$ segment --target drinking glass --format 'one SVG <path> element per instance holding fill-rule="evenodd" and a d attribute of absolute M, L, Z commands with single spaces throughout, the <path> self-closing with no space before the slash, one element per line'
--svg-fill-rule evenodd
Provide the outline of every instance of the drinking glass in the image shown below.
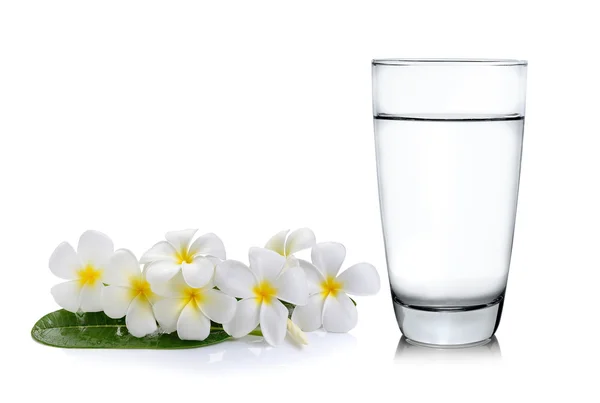
<path fill-rule="evenodd" d="M 412 342 L 428 345 L 447 346 L 478 344 L 489 340 L 498 328 L 503 306 L 510 263 L 516 212 L 524 122 L 527 62 L 518 60 L 415 59 L 382 59 L 372 61 L 374 122 L 380 207 L 388 271 L 395 314 L 401 331 Z"/>

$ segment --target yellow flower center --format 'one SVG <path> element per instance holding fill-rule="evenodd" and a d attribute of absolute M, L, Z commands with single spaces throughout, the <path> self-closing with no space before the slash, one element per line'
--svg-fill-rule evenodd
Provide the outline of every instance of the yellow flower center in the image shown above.
<path fill-rule="evenodd" d="M 263 281 L 254 287 L 253 291 L 256 296 L 258 304 L 265 303 L 270 305 L 272 298 L 274 298 L 278 290 L 272 286 L 267 280 L 263 280 Z"/>
<path fill-rule="evenodd" d="M 342 288 L 342 283 L 336 280 L 336 277 L 328 276 L 321 284 L 321 292 L 324 298 L 330 295 L 335 297 Z"/>
<path fill-rule="evenodd" d="M 193 261 L 193 253 L 186 248 L 188 247 L 183 247 L 176 255 L 177 263 L 180 264 L 184 263 L 191 264 Z"/>
<path fill-rule="evenodd" d="M 140 294 L 149 299 L 155 295 L 151 289 L 151 288 L 149 283 L 144 279 L 140 277 L 133 277 L 130 281 L 131 293 L 132 297 L 136 297 Z"/>
<path fill-rule="evenodd" d="M 92 286 L 102 277 L 103 271 L 102 269 L 96 269 L 93 265 L 89 264 L 82 268 L 77 271 L 77 279 L 80 285 L 81 286 L 88 285 Z"/>
<path fill-rule="evenodd" d="M 186 287 L 183 291 L 184 300 L 186 305 L 191 302 L 193 302 L 198 306 L 205 300 L 206 296 L 202 293 L 202 289 L 198 288 Z"/>

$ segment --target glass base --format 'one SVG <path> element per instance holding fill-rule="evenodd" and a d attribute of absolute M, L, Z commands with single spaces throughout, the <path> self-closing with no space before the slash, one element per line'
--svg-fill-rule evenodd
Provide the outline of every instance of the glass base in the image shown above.
<path fill-rule="evenodd" d="M 468 347 L 480 345 L 491 339 L 498 327 L 500 321 L 504 299 L 503 295 L 490 304 L 477 306 L 443 308 L 435 307 L 416 307 L 403 304 L 397 297 L 393 296 L 395 314 L 401 331 L 409 342 L 423 346 L 438 347 Z"/>

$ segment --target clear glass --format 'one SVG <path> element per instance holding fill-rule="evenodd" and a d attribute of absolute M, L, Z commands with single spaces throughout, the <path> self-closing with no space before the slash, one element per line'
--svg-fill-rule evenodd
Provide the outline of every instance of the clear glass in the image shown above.
<path fill-rule="evenodd" d="M 385 59 L 373 61 L 373 107 L 380 205 L 388 271 L 395 310 L 400 329 L 407 338 L 419 344 L 448 346 L 478 344 L 491 339 L 499 324 L 509 271 L 517 202 L 525 110 L 526 62 L 517 60 Z"/>

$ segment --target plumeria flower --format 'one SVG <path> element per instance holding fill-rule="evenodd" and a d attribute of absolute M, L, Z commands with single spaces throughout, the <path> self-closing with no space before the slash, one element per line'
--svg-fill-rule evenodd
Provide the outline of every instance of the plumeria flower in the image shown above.
<path fill-rule="evenodd" d="M 79 311 L 88 312 L 97 312 L 103 310 L 102 301 L 102 292 L 106 265 L 114 252 L 114 246 L 110 238 L 100 232 L 89 230 L 82 234 L 78 242 L 77 253 L 68 242 L 61 243 L 52 254 L 49 261 L 49 267 L 53 274 L 61 278 L 69 281 L 58 284 L 51 289 L 52 295 L 57 303 L 66 310 L 74 313 Z"/>
<path fill-rule="evenodd" d="M 211 233 L 200 236 L 192 244 L 191 241 L 197 231 L 196 229 L 189 229 L 180 231 L 167 232 L 165 236 L 166 240 L 157 243 L 140 258 L 141 264 L 148 264 L 146 276 L 152 286 L 168 281 L 174 277 L 177 273 L 182 272 L 185 280 L 189 285 L 198 288 L 206 286 L 213 277 L 215 265 L 225 258 L 225 249 L 223 243 L 219 237 Z"/>
<path fill-rule="evenodd" d="M 143 337 L 156 331 L 157 325 L 151 305 L 158 300 L 157 296 L 153 293 L 144 273 L 140 269 L 140 264 L 133 253 L 125 249 L 120 249 L 115 252 L 105 270 L 104 282 L 111 284 L 103 289 L 103 306 L 105 314 L 114 319 L 126 317 L 126 326 L 130 334 L 136 337 Z"/>
<path fill-rule="evenodd" d="M 274 251 L 278 253 L 286 258 L 286 267 L 297 266 L 298 262 L 293 255 L 295 253 L 310 248 L 315 245 L 316 239 L 313 231 L 307 228 L 302 228 L 291 232 L 288 230 L 284 230 L 277 233 L 266 243 L 265 248 Z"/>
<path fill-rule="evenodd" d="M 367 263 L 359 263 L 350 267 L 339 275 L 338 273 L 346 255 L 345 247 L 338 243 L 329 242 L 317 244 L 311 251 L 312 264 L 305 261 L 300 261 L 300 266 L 304 269 L 308 282 L 310 296 L 307 305 L 296 307 L 292 315 L 292 319 L 303 331 L 312 331 L 321 327 L 330 332 L 347 332 L 355 327 L 357 320 L 357 308 L 347 294 L 362 296 L 376 294 L 380 288 L 380 279 L 375 267 Z"/>
<path fill-rule="evenodd" d="M 223 326 L 225 331 L 234 337 L 242 337 L 256 328 L 259 324 L 265 340 L 272 345 L 278 345 L 285 339 L 288 314 L 288 310 L 280 300 L 286 301 L 296 305 L 302 305 L 307 302 L 308 294 L 307 283 L 304 271 L 298 266 L 290 267 L 283 271 L 286 261 L 285 257 L 271 250 L 259 248 L 251 248 L 249 252 L 249 267 L 239 261 L 227 260 L 218 265 L 215 275 L 215 285 L 227 294 L 243 299 L 237 302 L 237 309 L 234 318 Z"/>
<path fill-rule="evenodd" d="M 212 280 L 200 288 L 193 287 L 188 284 L 182 274 L 178 273 L 170 281 L 155 288 L 155 292 L 165 298 L 154 304 L 154 312 L 162 330 L 167 333 L 176 331 L 179 338 L 183 340 L 203 340 L 207 338 L 211 329 L 211 320 L 221 324 L 229 321 L 233 318 L 236 308 L 236 299 L 214 288 Z"/>

